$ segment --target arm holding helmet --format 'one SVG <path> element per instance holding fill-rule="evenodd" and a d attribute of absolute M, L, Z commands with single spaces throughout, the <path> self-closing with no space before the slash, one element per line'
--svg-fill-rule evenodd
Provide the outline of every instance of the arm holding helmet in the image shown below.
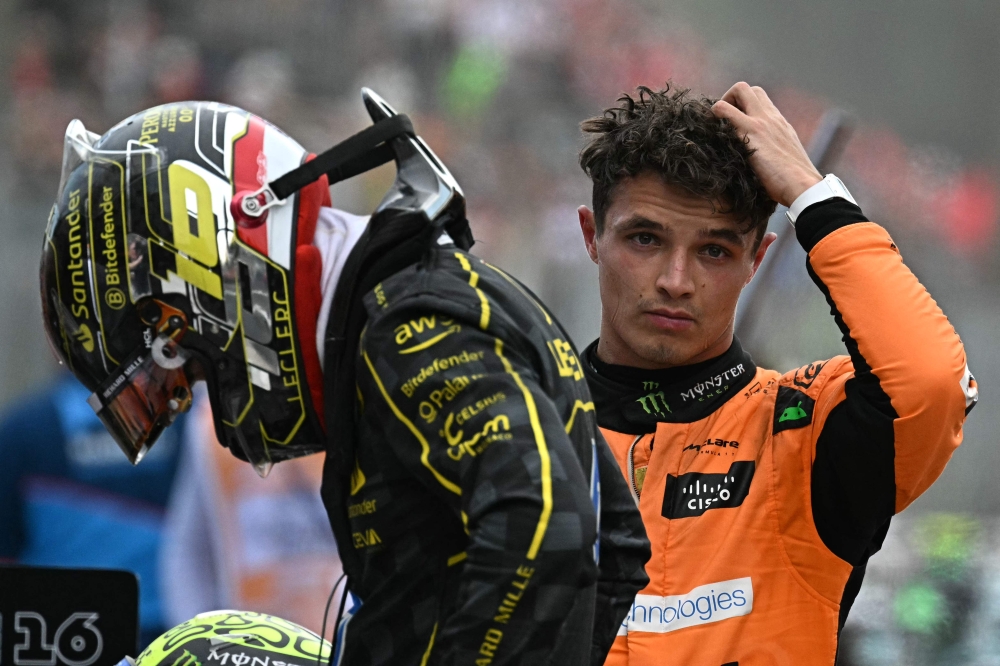
<path fill-rule="evenodd" d="M 392 313 L 373 322 L 362 338 L 359 385 L 366 411 L 387 408 L 377 445 L 387 447 L 428 489 L 450 507 L 453 520 L 468 532 L 467 549 L 448 555 L 445 565 L 461 567 L 455 611 L 438 619 L 430 647 L 433 663 L 535 664 L 542 663 L 582 663 L 588 656 L 593 619 L 589 610 L 577 608 L 594 593 L 579 593 L 594 584 L 596 569 L 592 556 L 596 533 L 596 519 L 585 475 L 559 413 L 514 332 L 500 337 L 479 328 L 480 313 L 470 308 L 468 318 L 455 317 L 455 302 L 434 309 L 426 295 L 395 304 Z M 442 320 L 449 334 L 421 350 L 414 344 L 399 345 L 399 328 L 411 322 Z M 565 653 L 566 648 L 580 653 L 576 658 Z"/>

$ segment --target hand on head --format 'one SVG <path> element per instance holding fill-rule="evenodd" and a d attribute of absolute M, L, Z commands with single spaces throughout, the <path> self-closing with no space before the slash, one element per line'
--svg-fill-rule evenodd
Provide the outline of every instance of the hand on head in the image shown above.
<path fill-rule="evenodd" d="M 713 105 L 712 110 L 716 116 L 728 120 L 747 141 L 749 146 L 754 152 L 750 159 L 752 167 L 772 199 L 788 207 L 804 191 L 823 178 L 810 160 L 794 129 L 775 106 L 763 89 L 743 82 L 738 82 L 729 89 L 722 98 Z"/>

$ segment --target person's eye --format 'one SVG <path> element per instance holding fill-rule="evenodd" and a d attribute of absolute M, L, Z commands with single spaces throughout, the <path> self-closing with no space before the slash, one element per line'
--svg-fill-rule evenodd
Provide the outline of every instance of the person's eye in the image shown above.
<path fill-rule="evenodd" d="M 645 233 L 640 233 L 632 236 L 631 239 L 632 241 L 641 246 L 649 246 L 653 245 L 657 242 L 657 238 L 653 234 Z"/>
<path fill-rule="evenodd" d="M 714 259 L 722 258 L 728 255 L 728 253 L 725 249 L 720 246 L 716 245 L 711 245 L 704 248 L 703 253 L 710 257 Z"/>

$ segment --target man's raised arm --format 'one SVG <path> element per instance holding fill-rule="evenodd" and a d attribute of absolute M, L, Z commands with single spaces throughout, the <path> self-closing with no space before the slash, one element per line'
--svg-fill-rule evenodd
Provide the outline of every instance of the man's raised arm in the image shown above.
<path fill-rule="evenodd" d="M 442 315 L 397 303 L 398 313 L 379 320 L 363 337 L 360 383 L 366 410 L 387 407 L 377 445 L 387 447 L 450 511 L 439 519 L 465 525 L 468 538 L 465 550 L 452 556 L 452 564 L 461 567 L 455 611 L 440 618 L 430 655 L 434 664 L 509 664 L 584 663 L 589 657 L 592 626 L 593 590 L 582 607 L 580 590 L 593 587 L 597 571 L 592 555 L 597 525 L 587 479 L 554 405 L 539 385 L 537 376 L 516 345 L 477 329 L 475 321 L 447 320 L 453 333 L 418 353 L 406 354 L 396 352 L 394 325 Z"/>
<path fill-rule="evenodd" d="M 789 207 L 798 240 L 808 254 L 808 273 L 826 296 L 850 356 L 850 363 L 821 372 L 819 382 L 825 382 L 812 419 L 823 426 L 817 434 L 811 489 L 814 519 L 824 541 L 837 555 L 854 564 L 862 564 L 869 553 L 868 543 L 886 528 L 888 518 L 905 508 L 940 475 L 955 448 L 961 443 L 964 418 L 978 398 L 976 384 L 968 368 L 963 344 L 946 316 L 902 260 L 898 249 L 886 230 L 869 220 L 838 182 L 823 180 L 809 161 L 794 132 L 761 89 L 736 84 L 713 109 L 747 135 L 750 147 L 756 151 L 750 161 L 773 199 Z"/>

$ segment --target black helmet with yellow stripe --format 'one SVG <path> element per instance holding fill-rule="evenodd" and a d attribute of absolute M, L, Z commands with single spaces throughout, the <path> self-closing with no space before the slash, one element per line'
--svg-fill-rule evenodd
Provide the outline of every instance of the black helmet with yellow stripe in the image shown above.
<path fill-rule="evenodd" d="M 206 379 L 219 441 L 264 473 L 272 463 L 323 450 L 322 375 L 318 358 L 316 329 L 322 259 L 312 240 L 321 206 L 330 206 L 328 185 L 395 159 L 398 177 L 382 206 L 425 206 L 429 198 L 465 209 L 460 189 L 402 116 L 368 89 L 362 94 L 375 124 L 315 158 L 278 128 L 242 109 L 214 102 L 186 102 L 163 105 L 135 114 L 99 137 L 74 120 L 66 131 L 62 178 L 46 230 L 41 267 L 41 294 L 46 332 L 56 354 L 92 392 L 90 403 L 133 464 L 139 461 L 166 425 L 190 406 L 193 382 Z"/>

